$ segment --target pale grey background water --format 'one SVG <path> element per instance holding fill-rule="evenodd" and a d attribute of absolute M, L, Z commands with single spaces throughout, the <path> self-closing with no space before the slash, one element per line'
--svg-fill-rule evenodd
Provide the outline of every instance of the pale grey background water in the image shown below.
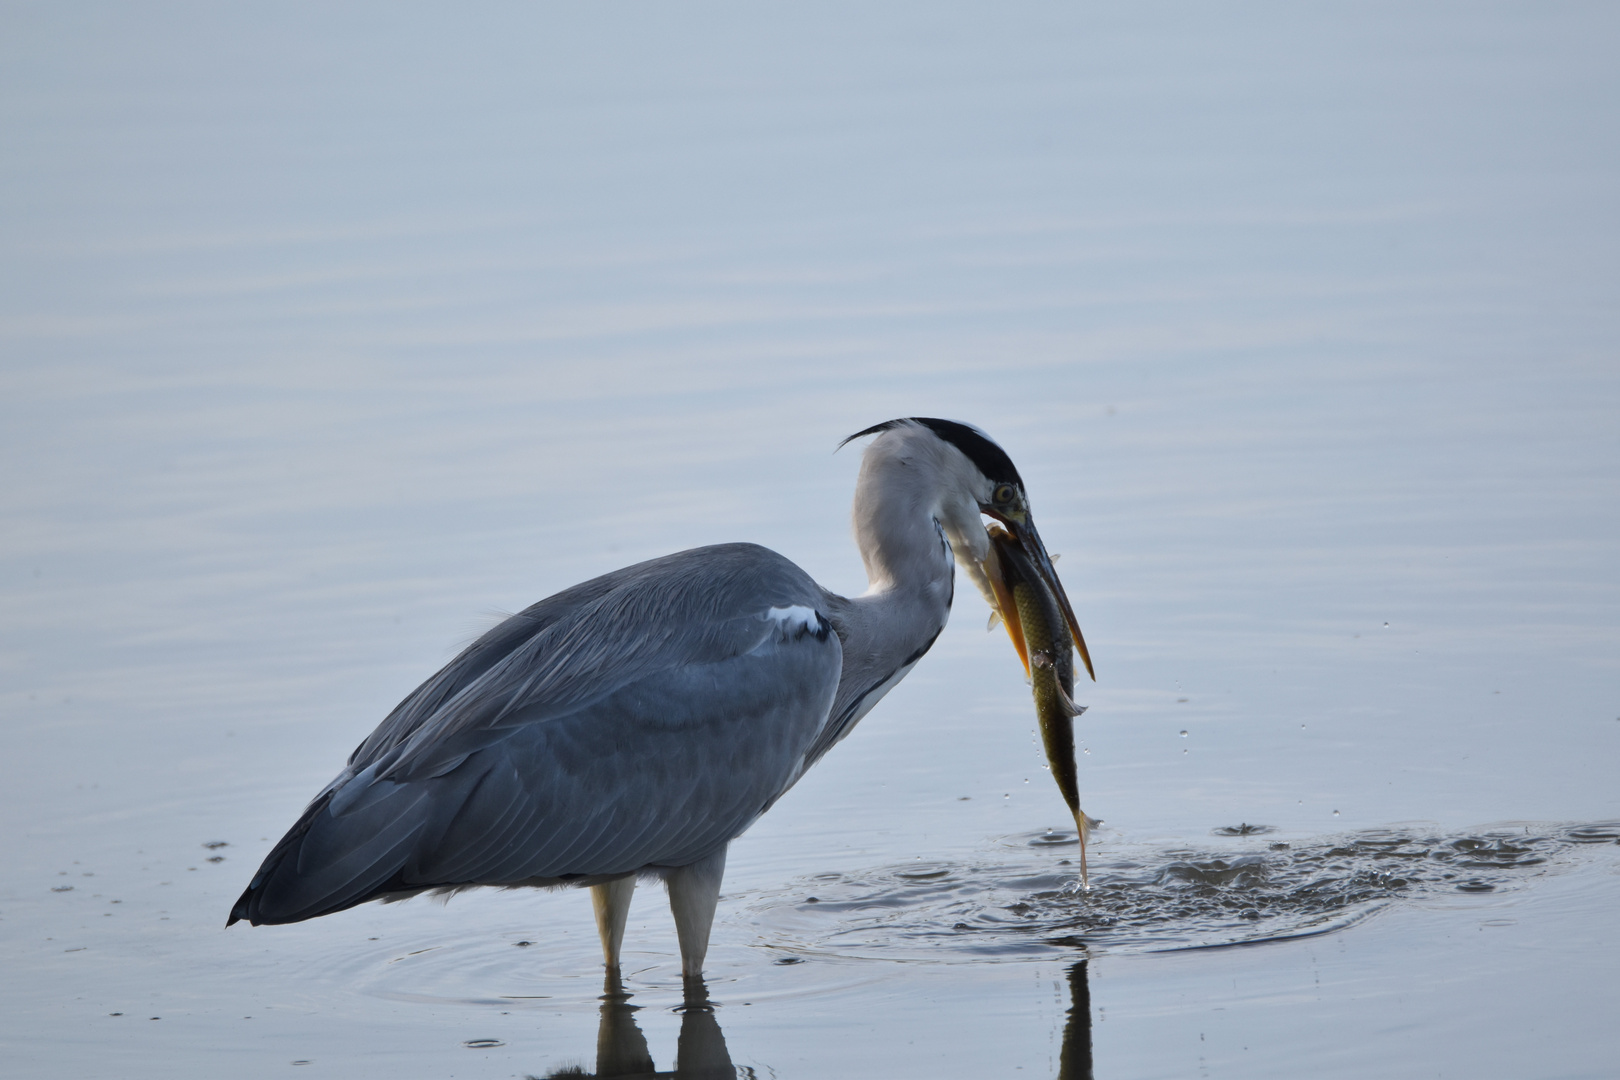
<path fill-rule="evenodd" d="M 1418 819 L 1450 833 L 1500 821 L 1578 822 L 1620 818 L 1620 139 L 1616 9 L 1604 4 L 1136 5 L 484 8 L 450 14 L 388 6 L 7 5 L 0 20 L 0 1053 L 16 1076 L 286 1074 L 533 1075 L 594 1058 L 596 945 L 584 896 L 502 894 L 361 910 L 298 927 L 223 931 L 223 917 L 260 856 L 385 711 L 493 617 L 595 573 L 685 546 L 740 538 L 769 544 L 845 592 L 864 586 L 845 522 L 858 456 L 830 451 L 849 432 L 898 414 L 955 416 L 984 426 L 1017 460 L 1098 662 L 1082 732 L 1082 792 L 1108 854 L 1215 845 L 1212 828 L 1261 821 L 1299 840 Z M 711 974 L 732 1059 L 766 1077 L 1056 1073 L 1073 959 L 904 963 L 819 953 L 788 967 L 750 899 L 832 872 L 993 859 L 1063 816 L 1030 737 L 1033 713 L 1010 649 L 965 590 L 929 660 L 733 850 Z M 1598 844 L 1509 890 L 1414 899 L 1331 937 L 1219 953 L 1095 954 L 1089 966 L 1097 1076 L 1607 1076 L 1614 1059 L 1616 860 Z M 665 1069 L 679 1028 L 672 929 L 650 890 L 631 921 L 639 1022 Z"/>

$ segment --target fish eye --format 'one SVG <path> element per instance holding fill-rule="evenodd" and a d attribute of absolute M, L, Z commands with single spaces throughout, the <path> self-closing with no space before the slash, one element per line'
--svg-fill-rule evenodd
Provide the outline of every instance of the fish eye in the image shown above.
<path fill-rule="evenodd" d="M 1011 484 L 1004 483 L 997 486 L 993 493 L 993 500 L 995 504 L 1002 505 L 1008 504 L 1012 502 L 1014 494 L 1014 490 Z"/>

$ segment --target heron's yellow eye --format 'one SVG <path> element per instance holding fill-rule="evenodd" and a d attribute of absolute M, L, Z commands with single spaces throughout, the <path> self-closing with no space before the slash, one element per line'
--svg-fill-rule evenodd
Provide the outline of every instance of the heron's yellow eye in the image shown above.
<path fill-rule="evenodd" d="M 1012 502 L 1014 494 L 1013 486 L 1005 483 L 998 486 L 993 493 L 993 499 L 996 504 L 1001 505 L 1007 504 Z"/>

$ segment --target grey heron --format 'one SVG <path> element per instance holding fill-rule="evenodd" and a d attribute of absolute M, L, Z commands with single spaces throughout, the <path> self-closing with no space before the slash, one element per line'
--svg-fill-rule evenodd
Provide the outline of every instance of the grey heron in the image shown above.
<path fill-rule="evenodd" d="M 913 668 L 943 630 L 952 604 L 956 562 L 1014 631 L 1019 621 L 984 519 L 1000 522 L 999 544 L 1016 544 L 1027 576 L 1040 578 L 1089 671 L 1091 666 L 1075 616 L 1031 518 L 1022 480 L 1007 453 L 974 426 L 931 418 L 903 418 L 875 425 L 844 441 L 875 435 L 863 454 L 854 500 L 853 529 L 871 585 L 864 595 L 845 598 L 822 588 L 794 563 L 759 545 L 736 543 L 693 549 L 627 567 L 564 590 L 501 622 L 405 698 L 362 743 L 271 851 L 230 913 L 228 923 L 283 924 L 334 913 L 371 900 L 482 886 L 590 887 L 607 969 L 616 972 L 632 893 L 639 876 L 663 877 L 675 921 L 684 977 L 701 978 L 729 843 L 751 825 Z"/>

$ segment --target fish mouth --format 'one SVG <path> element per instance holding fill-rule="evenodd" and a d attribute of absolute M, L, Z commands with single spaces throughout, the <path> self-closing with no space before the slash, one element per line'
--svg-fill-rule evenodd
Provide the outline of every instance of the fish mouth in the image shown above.
<path fill-rule="evenodd" d="M 990 526 L 991 548 L 982 568 L 990 584 L 997 611 L 1028 675 L 1031 657 L 1012 590 L 1016 582 L 1031 577 L 1053 597 L 1060 611 L 1069 636 L 1091 679 L 1095 681 L 1093 665 L 1074 611 L 1042 541 L 1027 512 L 1016 516 L 1000 514 L 985 508 L 985 513 L 1004 527 Z"/>

